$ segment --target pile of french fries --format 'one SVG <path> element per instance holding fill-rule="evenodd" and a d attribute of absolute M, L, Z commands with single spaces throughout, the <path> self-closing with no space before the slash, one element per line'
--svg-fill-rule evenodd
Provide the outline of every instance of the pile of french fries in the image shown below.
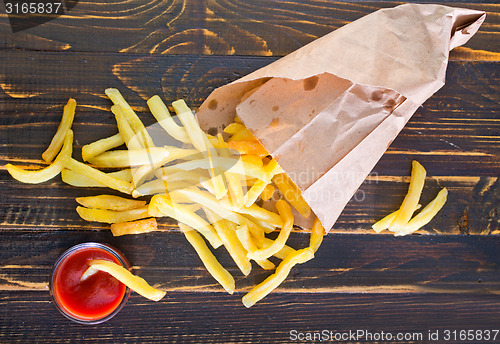
<path fill-rule="evenodd" d="M 182 99 L 172 102 L 178 121 L 174 119 L 160 97 L 154 96 L 147 101 L 150 111 L 164 131 L 176 144 L 156 146 L 150 133 L 117 89 L 110 88 L 104 91 L 113 103 L 111 110 L 116 120 L 119 133 L 81 147 L 83 163 L 73 158 L 73 133 L 71 129 L 77 101 L 70 99 L 64 109 L 61 122 L 53 139 L 41 158 L 51 165 L 39 170 L 30 171 L 8 164 L 7 169 L 14 178 L 24 183 L 42 183 L 60 174 L 64 183 L 79 187 L 106 187 L 130 196 L 124 197 L 106 194 L 77 198 L 77 212 L 85 220 L 109 223 L 114 236 L 146 233 L 159 230 L 156 218 L 171 217 L 178 221 L 179 227 L 198 254 L 206 268 L 229 294 L 235 291 L 235 278 L 219 263 L 211 250 L 224 246 L 244 276 L 250 275 L 253 261 L 263 269 L 276 271 L 243 297 L 243 305 L 250 307 L 263 298 L 285 280 L 292 267 L 312 259 L 322 241 L 325 231 L 319 220 L 315 217 L 308 248 L 297 250 L 285 245 L 294 225 L 293 207 L 304 217 L 314 216 L 298 189 L 260 143 L 238 118 L 224 129 L 228 139 L 219 134 L 215 136 L 205 133 L 200 127 L 193 113 Z M 274 256 L 282 261 L 276 266 L 269 258 Z M 278 231 L 276 239 L 269 239 L 267 234 Z M 97 262 L 96 267 L 109 268 Z M 270 206 L 262 207 L 263 200 Z M 114 172 L 104 172 L 113 168 Z"/>

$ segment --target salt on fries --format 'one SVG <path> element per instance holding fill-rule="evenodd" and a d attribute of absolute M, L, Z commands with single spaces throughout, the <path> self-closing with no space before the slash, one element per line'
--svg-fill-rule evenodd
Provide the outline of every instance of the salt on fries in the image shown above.
<path fill-rule="evenodd" d="M 418 204 L 425 182 L 426 172 L 423 166 L 416 161 L 413 161 L 409 189 L 400 208 L 372 225 L 372 227 L 378 234 L 384 230 L 387 229 L 395 233 L 395 236 L 401 236 L 410 234 L 416 231 L 431 221 L 432 219 L 444 205 L 447 199 L 448 192 L 445 187 L 439 192 L 435 199 L 420 211 L 415 217 L 411 218 L 415 212 L 422 206 Z"/>
<path fill-rule="evenodd" d="M 54 160 L 48 167 L 35 171 L 27 171 L 9 164 L 7 169 L 15 179 L 29 183 L 42 183 L 60 174 L 64 183 L 80 187 L 106 187 L 133 197 L 149 196 L 149 202 L 108 194 L 77 198 L 77 212 L 84 220 L 109 223 L 114 236 L 141 234 L 159 230 L 156 218 L 167 216 L 176 219 L 188 242 L 192 245 L 210 274 L 231 294 L 235 291 L 235 281 L 232 275 L 219 263 L 206 242 L 214 249 L 224 246 L 244 276 L 250 275 L 253 260 L 264 270 L 277 270 L 242 299 L 245 306 L 250 307 L 278 286 L 286 277 L 293 266 L 311 259 L 321 243 L 325 231 L 319 220 L 315 220 L 308 249 L 296 250 L 286 245 L 294 224 L 291 206 L 306 218 L 312 213 L 297 187 L 288 178 L 279 165 L 237 117 L 224 131 L 231 136 L 227 141 L 220 134 L 213 136 L 206 134 L 200 127 L 193 113 L 183 100 L 174 101 L 172 105 L 181 124 L 177 123 L 160 97 L 154 96 L 147 101 L 149 109 L 165 132 L 180 143 L 175 146 L 156 146 L 151 136 L 133 109 L 116 89 L 106 89 L 106 93 L 112 102 L 111 110 L 116 119 L 118 134 L 84 145 L 82 151 L 83 163 L 72 157 L 73 134 L 71 128 L 77 104 L 72 98 L 64 108 L 62 121 L 43 158 L 47 162 Z M 94 260 L 83 279 L 100 270 L 109 273 L 140 294 L 153 300 L 160 300 L 165 293 L 149 286 L 145 281 L 112 262 Z M 256 201 L 275 201 L 276 212 L 257 205 Z M 279 231 L 276 240 L 265 236 L 274 231 Z M 283 260 L 278 265 L 271 261 L 270 257 Z M 437 202 L 426 213 L 432 213 L 437 208 Z M 413 226 L 421 224 L 426 219 L 418 219 Z M 119 171 L 102 171 L 111 168 Z M 127 149 L 119 149 L 124 143 Z"/>

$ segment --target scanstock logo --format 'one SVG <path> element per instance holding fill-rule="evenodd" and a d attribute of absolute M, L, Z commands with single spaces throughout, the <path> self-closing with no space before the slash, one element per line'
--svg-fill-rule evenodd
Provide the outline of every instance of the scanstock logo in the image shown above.
<path fill-rule="evenodd" d="M 67 13 L 76 6 L 79 0 L 3 0 L 5 7 L 5 12 L 8 16 L 11 28 L 14 33 L 35 27 L 52 20 L 63 14 Z"/>

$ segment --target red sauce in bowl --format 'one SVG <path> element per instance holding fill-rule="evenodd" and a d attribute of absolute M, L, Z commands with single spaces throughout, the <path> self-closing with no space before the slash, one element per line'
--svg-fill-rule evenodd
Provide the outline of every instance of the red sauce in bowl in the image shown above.
<path fill-rule="evenodd" d="M 51 291 L 53 299 L 57 307 L 66 317 L 77 322 L 89 324 L 95 324 L 108 320 L 118 312 L 126 302 L 130 293 L 126 286 L 107 273 L 99 271 L 83 281 L 79 280 L 89 266 L 90 261 L 97 259 L 105 259 L 121 265 L 128 269 L 128 263 L 121 253 L 107 245 L 95 243 L 84 243 L 73 247 L 64 253 L 58 260 L 54 268 L 51 283 Z"/>

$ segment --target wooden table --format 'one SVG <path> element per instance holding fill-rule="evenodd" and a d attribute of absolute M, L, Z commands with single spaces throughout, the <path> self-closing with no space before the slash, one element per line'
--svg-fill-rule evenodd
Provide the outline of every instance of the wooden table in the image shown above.
<path fill-rule="evenodd" d="M 437 330 L 442 342 L 446 330 L 499 330 L 500 302 L 499 171 L 500 135 L 499 108 L 500 12 L 497 4 L 446 1 L 442 3 L 488 11 L 486 22 L 466 46 L 452 51 L 445 86 L 419 109 L 388 150 L 347 207 L 313 260 L 294 269 L 284 285 L 249 310 L 240 303 L 245 292 L 268 275 L 257 268 L 245 279 L 225 252 L 217 251 L 217 257 L 236 278 L 237 292 L 229 296 L 208 274 L 172 220 L 162 220 L 161 226 L 171 231 L 137 236 L 112 237 L 107 225 L 85 222 L 76 214 L 74 197 L 97 194 L 99 190 L 74 188 L 62 183 L 60 178 L 35 186 L 15 182 L 4 169 L 7 162 L 28 166 L 41 166 L 41 156 L 57 127 L 64 103 L 72 96 L 79 102 L 74 127 L 76 149 L 74 156 L 80 158 L 81 145 L 115 133 L 116 129 L 104 88 L 118 87 L 147 125 L 154 121 L 146 109 L 145 99 L 157 93 L 169 102 L 183 98 L 196 109 L 212 90 L 278 59 L 320 36 L 380 8 L 396 6 L 397 2 L 265 1 L 157 1 L 143 0 L 125 1 L 81 0 L 69 13 L 37 27 L 12 34 L 6 15 L 0 14 L 0 244 L 0 342 L 56 343 L 79 342 L 149 343 L 156 342 L 297 342 L 296 338 L 319 331 L 369 330 L 373 333 L 421 333 L 425 339 Z M 74 324 L 58 313 L 49 296 L 48 283 L 53 262 L 66 248 L 84 241 L 108 242 L 122 250 L 134 266 L 135 272 L 168 292 L 166 298 L 155 304 L 133 293 L 124 309 L 113 319 L 96 327 Z M 427 204 L 442 186 L 448 188 L 451 196 L 441 213 L 419 234 L 398 238 L 388 234 L 373 234 L 369 225 L 397 207 L 406 192 L 411 160 L 415 159 L 426 167 L 428 175 L 422 201 Z M 298 230 L 292 234 L 290 246 L 304 247 L 309 234 Z M 424 342 L 416 338 L 403 342 Z"/>

